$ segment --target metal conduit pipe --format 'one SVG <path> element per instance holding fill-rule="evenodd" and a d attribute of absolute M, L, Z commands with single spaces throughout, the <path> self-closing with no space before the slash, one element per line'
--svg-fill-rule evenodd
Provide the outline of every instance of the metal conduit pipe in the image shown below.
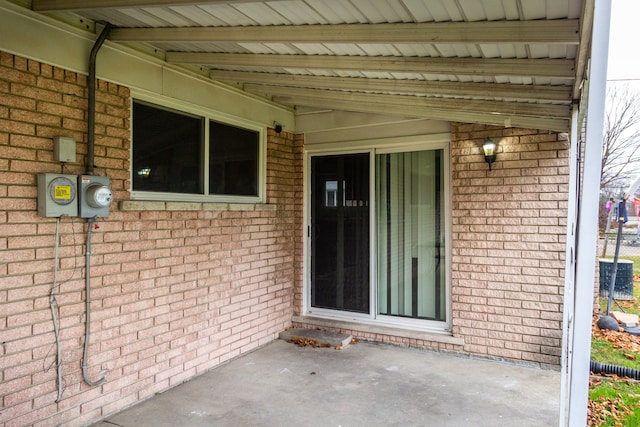
<path fill-rule="evenodd" d="M 84 381 L 91 386 L 95 386 L 103 384 L 106 380 L 106 371 L 101 371 L 101 378 L 97 381 L 93 381 L 89 378 L 87 362 L 90 338 L 90 327 L 91 311 L 90 304 L 91 300 L 90 295 L 90 271 L 91 249 L 91 238 L 93 225 L 95 222 L 95 218 L 89 218 L 86 243 L 86 255 L 85 294 L 86 315 L 85 324 L 85 334 L 83 355 L 82 364 L 82 372 Z"/>
<path fill-rule="evenodd" d="M 86 171 L 88 175 L 92 175 L 94 170 L 95 138 L 95 121 L 96 99 L 96 60 L 98 52 L 106 39 L 112 27 L 110 23 L 106 23 L 98 38 L 95 42 L 90 54 L 88 84 L 88 124 L 87 147 Z"/>
<path fill-rule="evenodd" d="M 590 364 L 590 371 L 596 374 L 612 374 L 624 377 L 632 378 L 640 381 L 640 370 L 625 367 L 621 366 L 591 361 Z"/>
<path fill-rule="evenodd" d="M 109 33 L 111 26 L 108 22 L 101 32 L 92 49 L 90 54 L 88 84 L 88 120 L 87 153 L 86 170 L 88 175 L 92 175 L 94 170 L 95 134 L 96 89 L 96 62 L 97 54 Z M 90 287 L 91 283 L 90 265 L 91 263 L 91 235 L 95 218 L 89 218 L 87 223 L 86 256 L 85 287 L 85 306 L 86 304 L 84 346 L 82 362 L 82 373 L 84 381 L 91 386 L 95 386 L 103 384 L 106 380 L 106 371 L 101 371 L 101 377 L 98 381 L 93 381 L 89 378 L 87 361 L 90 341 L 91 309 Z"/>

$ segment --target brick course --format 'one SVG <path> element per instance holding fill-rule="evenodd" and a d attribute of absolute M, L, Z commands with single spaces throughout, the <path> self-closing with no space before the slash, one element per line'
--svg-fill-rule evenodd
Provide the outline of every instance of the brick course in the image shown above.
<path fill-rule="evenodd" d="M 108 370 L 106 384 L 92 389 L 83 382 L 80 369 L 84 336 L 84 247 L 87 221 L 77 218 L 60 219 L 60 260 L 57 282 L 64 391 L 62 400 L 56 404 L 55 343 L 48 296 L 53 278 L 55 219 L 36 216 L 36 174 L 44 172 L 81 174 L 86 153 L 86 76 L 0 52 L 0 227 L 0 326 L 3 344 L 0 348 L 0 425 L 84 425 L 180 383 L 242 353 L 269 342 L 291 324 L 294 280 L 301 280 L 295 250 L 301 248 L 302 200 L 302 138 L 286 132 L 277 134 L 270 129 L 267 135 L 267 205 L 229 205 L 221 210 L 191 209 L 191 203 L 148 204 L 142 210 L 121 210 L 115 202 L 107 219 L 100 220 L 92 233 L 91 289 L 92 307 L 89 376 L 95 380 L 102 369 Z M 129 200 L 129 88 L 98 80 L 95 174 L 110 176 L 116 202 Z M 53 135 L 71 136 L 77 140 L 77 161 L 63 166 L 53 160 Z"/>

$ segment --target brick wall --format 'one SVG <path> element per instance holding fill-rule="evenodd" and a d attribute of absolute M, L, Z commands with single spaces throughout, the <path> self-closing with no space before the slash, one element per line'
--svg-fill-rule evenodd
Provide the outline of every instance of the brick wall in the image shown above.
<path fill-rule="evenodd" d="M 569 143 L 566 135 L 525 129 L 510 129 L 454 123 L 452 127 L 452 217 L 453 225 L 452 284 L 453 334 L 465 338 L 464 351 L 490 356 L 559 366 L 561 351 L 566 224 L 569 172 Z M 490 172 L 482 154 L 481 145 L 487 136 L 497 141 L 497 161 Z"/>
<path fill-rule="evenodd" d="M 59 312 L 63 383 L 62 401 L 56 402 L 55 340 L 49 298 L 53 277 L 56 219 L 36 216 L 36 174 L 46 172 L 83 173 L 86 150 L 86 76 L 0 52 L 0 405 L 0 425 L 15 426 L 84 425 L 191 378 L 231 358 L 269 342 L 290 324 L 293 304 L 293 282 L 302 276 L 294 248 L 301 244 L 302 139 L 291 134 L 268 132 L 267 161 L 267 205 L 258 205 L 128 202 L 129 156 L 129 89 L 102 81 L 98 82 L 95 174 L 110 176 L 116 202 L 108 218 L 97 223 L 92 233 L 91 288 L 92 303 L 89 378 L 97 381 L 101 370 L 108 370 L 106 384 L 92 388 L 83 382 L 80 368 L 85 325 L 84 288 L 86 221 L 78 218 L 61 218 L 56 296 Z M 77 162 L 64 167 L 53 161 L 52 136 L 71 136 L 77 140 Z"/>

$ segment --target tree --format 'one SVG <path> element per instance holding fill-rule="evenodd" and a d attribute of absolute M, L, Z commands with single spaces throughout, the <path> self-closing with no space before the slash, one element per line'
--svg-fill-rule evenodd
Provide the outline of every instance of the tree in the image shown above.
<path fill-rule="evenodd" d="M 618 196 L 621 190 L 632 178 L 640 173 L 640 92 L 631 91 L 628 84 L 610 84 L 607 91 L 607 101 L 605 115 L 601 183 L 601 189 L 610 195 Z"/>

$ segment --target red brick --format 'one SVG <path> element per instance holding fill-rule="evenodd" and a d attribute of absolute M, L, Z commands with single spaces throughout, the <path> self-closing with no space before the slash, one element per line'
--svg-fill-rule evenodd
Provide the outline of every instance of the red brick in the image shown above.
<path fill-rule="evenodd" d="M 85 89 L 84 84 L 80 85 L 62 81 L 55 81 L 58 80 L 62 80 L 62 75 L 59 74 L 59 69 L 54 69 L 54 79 L 42 78 L 40 76 L 37 80 L 37 85 L 38 89 L 48 90 L 61 95 L 69 95 L 84 96 L 86 88 Z M 62 101 L 50 100 L 54 102 L 58 103 Z"/>

